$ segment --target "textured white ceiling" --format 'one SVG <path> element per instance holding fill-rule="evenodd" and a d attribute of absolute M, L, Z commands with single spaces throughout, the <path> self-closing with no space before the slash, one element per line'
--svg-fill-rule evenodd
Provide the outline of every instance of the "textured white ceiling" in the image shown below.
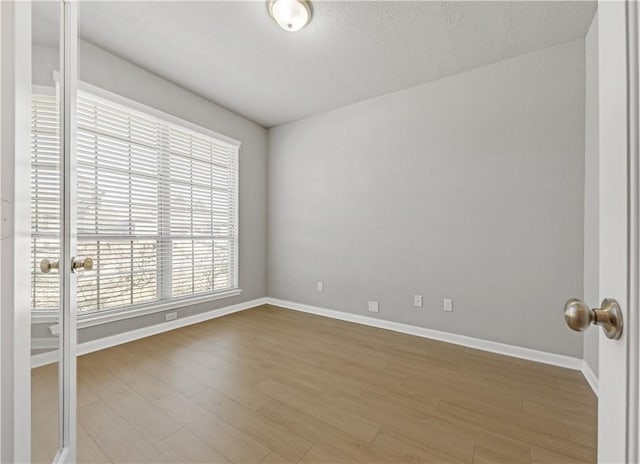
<path fill-rule="evenodd" d="M 266 1 L 202 2 L 81 2 L 79 34 L 85 39 L 148 70 L 265 126 L 269 127 L 440 78 L 585 35 L 596 8 L 595 2 L 561 1 L 462 2 L 452 1 L 412 2 L 314 1 L 312 22 L 299 33 L 288 33 L 278 28 L 267 13 Z"/>

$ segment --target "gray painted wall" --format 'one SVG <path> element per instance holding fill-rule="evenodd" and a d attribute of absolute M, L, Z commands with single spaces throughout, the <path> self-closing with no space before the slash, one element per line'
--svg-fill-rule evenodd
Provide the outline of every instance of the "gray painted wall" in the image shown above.
<path fill-rule="evenodd" d="M 277 127 L 269 131 L 268 295 L 283 299 L 572 356 L 582 356 L 582 335 L 566 329 L 561 310 L 567 297 L 583 294 L 584 141 L 585 69 L 584 41 L 580 39 L 437 81 Z M 380 314 L 366 312 L 368 300 L 380 301 Z M 442 312 L 442 298 L 453 298 L 454 312 Z M 424 294 L 424 308 L 413 309 L 413 294 Z M 316 281 L 324 281 L 324 293 L 316 292 Z"/>
<path fill-rule="evenodd" d="M 81 42 L 79 49 L 79 76 L 81 80 L 234 138 L 242 142 L 239 159 L 239 272 L 239 285 L 243 290 L 241 295 L 204 304 L 192 305 L 179 310 L 179 317 L 186 316 L 266 296 L 266 212 L 267 132 L 264 128 L 190 92 L 152 74 L 89 43 Z M 79 342 L 98 338 L 158 323 L 164 322 L 164 312 L 79 330 Z M 34 47 L 33 66 L 33 79 L 35 84 L 46 85 L 52 83 L 52 69 L 57 66 L 57 50 L 43 47 Z M 44 337 L 48 336 L 47 325 L 34 326 L 33 337 Z"/>
<path fill-rule="evenodd" d="M 585 103 L 585 191 L 584 244 L 584 299 L 592 307 L 599 307 L 599 218 L 598 157 L 599 151 L 598 116 L 598 44 L 597 13 L 585 39 L 586 94 Z M 598 347 L 600 331 L 593 328 L 584 332 L 584 342 L 583 355 L 584 359 L 594 372 L 598 375 Z"/>
<path fill-rule="evenodd" d="M 568 296 L 583 295 L 583 240 L 585 112 L 585 41 L 578 40 L 271 129 L 267 156 L 267 132 L 263 128 L 92 45 L 81 43 L 80 79 L 241 140 L 240 173 L 240 285 L 244 290 L 242 296 L 180 309 L 181 317 L 267 295 L 572 356 L 582 355 L 582 335 L 567 332 L 559 310 Z M 165 321 L 161 313 L 80 330 L 80 342 Z M 56 52 L 38 47 L 34 52 L 34 82 L 49 83 Z M 380 301 L 380 313 L 376 315 L 365 310 L 368 300 Z M 443 297 L 454 299 L 454 313 L 442 312 Z M 412 308 L 413 294 L 424 294 L 424 308 Z M 314 290 L 317 280 L 326 283 L 323 294 Z M 34 336 L 45 336 L 45 327 L 37 327 Z"/>

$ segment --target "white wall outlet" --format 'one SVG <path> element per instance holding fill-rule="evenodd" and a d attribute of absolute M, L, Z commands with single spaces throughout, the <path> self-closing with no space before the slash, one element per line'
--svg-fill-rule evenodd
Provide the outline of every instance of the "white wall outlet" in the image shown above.
<path fill-rule="evenodd" d="M 368 311 L 378 313 L 379 311 L 378 301 L 369 301 L 368 304 Z"/>
<path fill-rule="evenodd" d="M 446 312 L 452 312 L 453 310 L 452 299 L 448 298 L 445 298 L 443 301 L 443 310 Z"/>
<path fill-rule="evenodd" d="M 317 291 L 319 292 L 323 292 L 323 282 L 319 282 L 321 281 L 317 282 Z"/>
<path fill-rule="evenodd" d="M 171 313 L 167 313 L 165 316 L 165 320 L 167 321 L 176 320 L 178 316 L 177 317 L 177 312 L 173 312 Z"/>
<path fill-rule="evenodd" d="M 422 299 L 422 295 L 414 295 L 414 307 L 419 308 L 421 308 L 423 305 Z"/>

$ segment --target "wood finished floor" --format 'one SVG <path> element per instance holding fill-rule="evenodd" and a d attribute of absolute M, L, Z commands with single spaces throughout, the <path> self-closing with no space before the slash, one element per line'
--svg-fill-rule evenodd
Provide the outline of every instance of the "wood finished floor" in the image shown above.
<path fill-rule="evenodd" d="M 597 401 L 580 373 L 448 344 L 273 307 L 263 306 L 79 357 L 78 362 L 78 461 L 97 463 L 223 462 L 246 463 L 398 463 L 402 462 L 531 463 L 596 462 Z M 48 461 L 55 449 L 55 406 L 45 407 L 55 400 L 55 365 L 33 370 L 33 461 Z"/>

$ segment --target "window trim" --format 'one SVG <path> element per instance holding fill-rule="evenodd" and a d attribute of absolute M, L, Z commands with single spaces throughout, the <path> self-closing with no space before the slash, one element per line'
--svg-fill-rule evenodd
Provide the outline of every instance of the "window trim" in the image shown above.
<path fill-rule="evenodd" d="M 112 92 L 91 84 L 79 80 L 77 88 L 79 92 L 89 93 L 92 97 L 96 97 L 108 103 L 115 103 L 160 119 L 172 124 L 180 125 L 185 128 L 210 137 L 216 138 L 235 147 L 240 148 L 242 144 L 240 141 L 189 121 L 121 95 Z M 59 73 L 54 70 L 54 81 L 58 83 Z M 37 87 L 42 90 L 42 85 Z"/>
<path fill-rule="evenodd" d="M 236 168 L 237 204 L 235 210 L 235 220 L 237 244 L 234 248 L 234 255 L 235 271 L 233 278 L 232 287 L 224 290 L 196 294 L 129 306 L 125 309 L 117 309 L 91 312 L 87 314 L 77 313 L 77 328 L 80 329 L 170 310 L 177 309 L 240 295 L 242 290 L 239 286 L 240 265 L 239 260 L 239 249 L 240 233 L 239 214 L 240 194 L 239 173 L 240 149 L 242 142 L 191 122 L 139 102 L 85 82 L 78 81 L 77 88 L 79 92 L 90 94 L 91 97 L 110 103 L 114 103 L 159 119 L 163 121 L 227 143 L 238 150 Z M 52 334 L 57 334 L 59 329 L 58 323 L 59 319 L 59 310 L 31 310 L 32 323 L 56 323 L 48 328 Z M 56 91 L 54 87 L 38 85 L 32 85 L 32 93 L 52 93 Z M 59 72 L 53 71 L 53 82 L 59 82 Z"/>

